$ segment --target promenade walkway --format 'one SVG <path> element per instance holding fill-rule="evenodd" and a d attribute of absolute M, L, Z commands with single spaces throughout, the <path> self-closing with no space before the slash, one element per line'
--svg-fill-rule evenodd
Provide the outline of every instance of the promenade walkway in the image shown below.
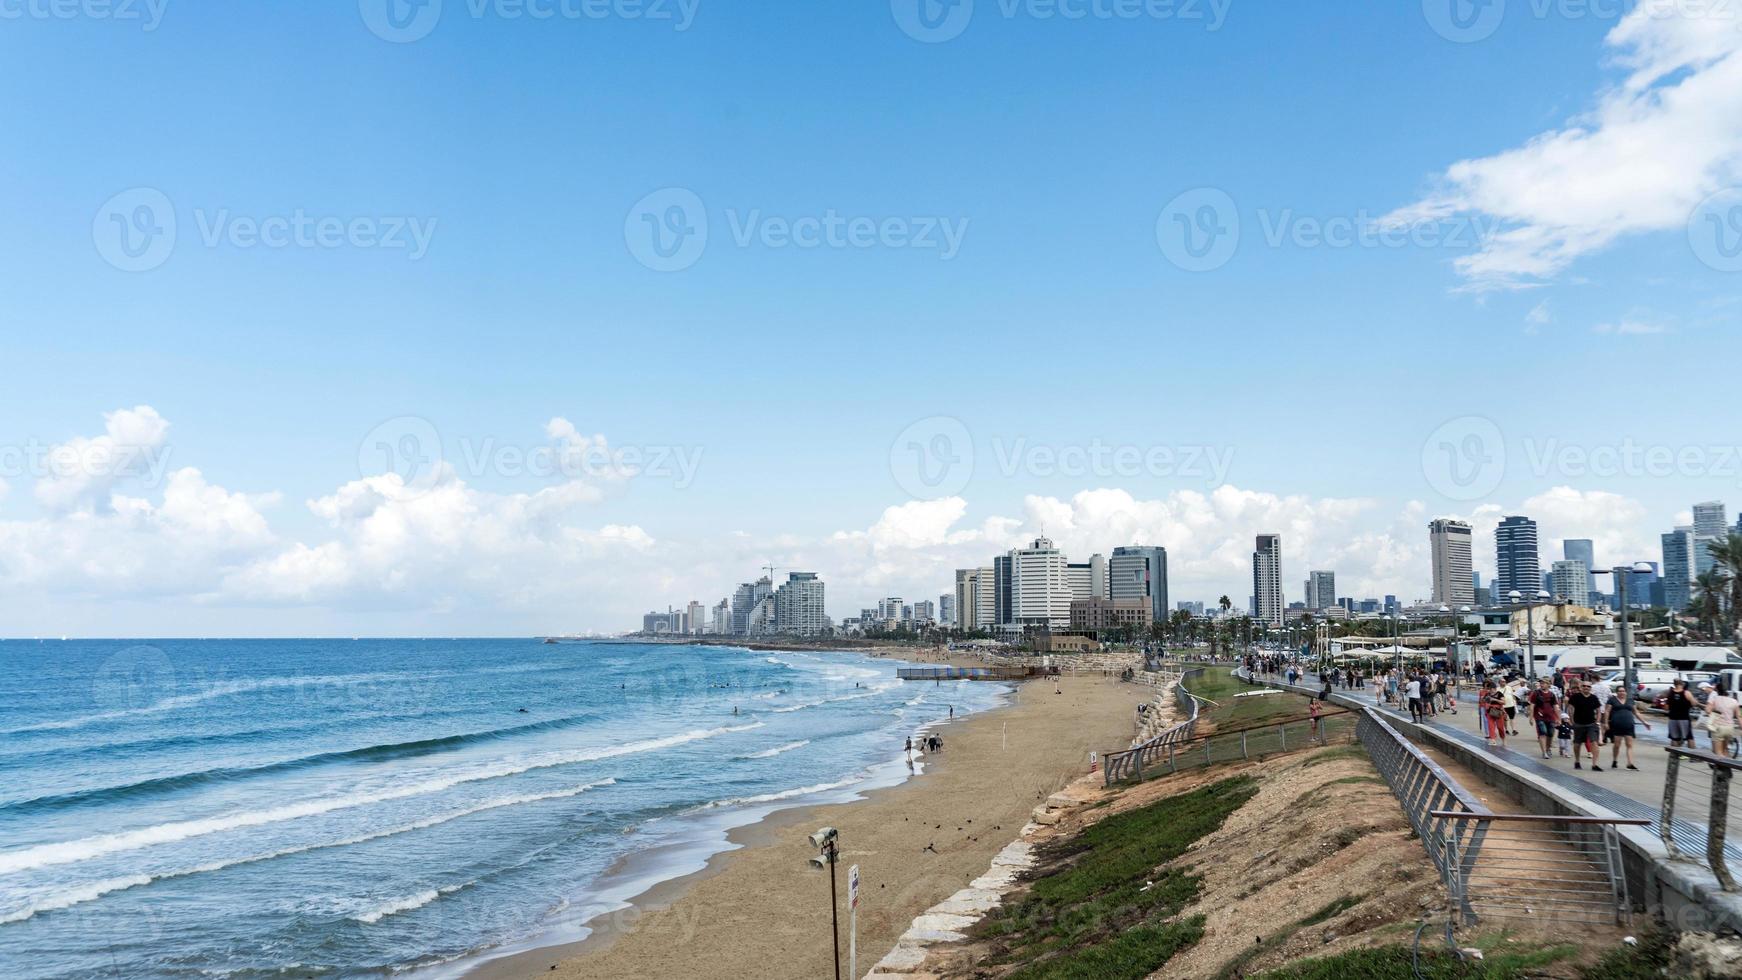
<path fill-rule="evenodd" d="M 1542 759 L 1532 724 L 1521 709 L 1517 725 L 1520 735 L 1508 737 L 1506 747 L 1489 746 L 1480 730 L 1481 718 L 1475 703 L 1477 689 L 1465 684 L 1457 714 L 1443 712 L 1421 725 L 1462 746 L 1506 763 L 1616 816 L 1653 821 L 1647 831 L 1658 835 L 1668 757 L 1664 722 L 1648 716 L 1653 728 L 1640 734 L 1633 751 L 1639 770 L 1609 769 L 1610 746 L 1601 746 L 1602 771 L 1572 769 L 1573 759 L 1558 756 L 1558 742 L 1552 759 Z M 1706 766 L 1683 764 L 1680 769 L 1672 835 L 1679 848 L 1691 855 L 1705 854 L 1711 773 Z M 1414 724 L 1407 711 L 1375 701 L 1370 687 L 1360 690 L 1332 687 L 1332 701 L 1349 706 L 1374 706 L 1403 732 Z M 1742 841 L 1742 807 L 1732 808 L 1725 822 L 1729 839 L 1724 849 L 1731 869 L 1742 879 L 1742 851 L 1735 842 Z M 1320 678 L 1312 672 L 1291 689 L 1303 693 L 1315 693 L 1323 688 Z M 1280 674 L 1260 674 L 1266 684 L 1286 687 Z"/>

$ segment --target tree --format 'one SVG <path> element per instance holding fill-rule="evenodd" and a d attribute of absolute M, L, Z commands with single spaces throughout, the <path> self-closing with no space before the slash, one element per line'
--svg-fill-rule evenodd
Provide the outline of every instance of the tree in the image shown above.
<path fill-rule="evenodd" d="M 1724 606 L 1730 584 L 1726 575 L 1716 567 L 1697 576 L 1695 583 L 1695 593 L 1689 609 L 1706 632 L 1713 636 L 1719 636 L 1723 631 L 1725 615 Z"/>
<path fill-rule="evenodd" d="M 1727 581 L 1728 623 L 1733 636 L 1742 642 L 1742 629 L 1737 628 L 1742 624 L 1742 532 L 1732 531 L 1725 536 L 1707 543 L 1708 552 L 1714 561 L 1714 571 L 1719 571 Z"/>

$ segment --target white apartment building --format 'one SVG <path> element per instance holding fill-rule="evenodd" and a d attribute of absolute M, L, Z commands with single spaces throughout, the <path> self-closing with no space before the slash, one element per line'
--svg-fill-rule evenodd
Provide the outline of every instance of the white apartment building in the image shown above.
<path fill-rule="evenodd" d="M 1467 522 L 1447 519 L 1437 519 L 1429 523 L 1432 559 L 1432 601 L 1456 609 L 1475 603 L 1472 555 L 1472 528 Z"/>
<path fill-rule="evenodd" d="M 1054 545 L 1050 539 L 1039 537 L 1028 547 L 1009 552 L 1012 569 L 1012 624 L 1019 626 L 1044 626 L 1065 630 L 1069 625 L 1072 593 L 1064 555 Z"/>

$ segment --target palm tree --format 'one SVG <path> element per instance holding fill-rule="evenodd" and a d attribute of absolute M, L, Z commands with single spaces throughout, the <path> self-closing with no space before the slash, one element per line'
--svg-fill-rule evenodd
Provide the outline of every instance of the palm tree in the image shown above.
<path fill-rule="evenodd" d="M 1732 531 L 1725 536 L 1709 542 L 1706 546 L 1715 566 L 1714 570 L 1721 570 L 1728 583 L 1728 613 L 1731 630 L 1738 640 L 1742 641 L 1742 607 L 1742 532 Z"/>
<path fill-rule="evenodd" d="M 1688 610 L 1695 616 L 1703 629 L 1715 637 L 1722 633 L 1724 621 L 1724 605 L 1730 583 L 1726 575 L 1716 567 L 1697 576 L 1695 582 L 1695 596 Z"/>

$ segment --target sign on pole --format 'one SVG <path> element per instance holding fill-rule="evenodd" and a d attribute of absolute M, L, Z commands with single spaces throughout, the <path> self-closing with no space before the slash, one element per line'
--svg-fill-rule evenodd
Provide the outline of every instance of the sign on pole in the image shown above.
<path fill-rule="evenodd" d="M 849 867 L 848 874 L 848 892 L 850 916 L 849 976 L 855 980 L 858 976 L 856 965 L 856 913 L 858 901 L 860 884 L 860 873 L 859 866 L 855 864 Z"/>

